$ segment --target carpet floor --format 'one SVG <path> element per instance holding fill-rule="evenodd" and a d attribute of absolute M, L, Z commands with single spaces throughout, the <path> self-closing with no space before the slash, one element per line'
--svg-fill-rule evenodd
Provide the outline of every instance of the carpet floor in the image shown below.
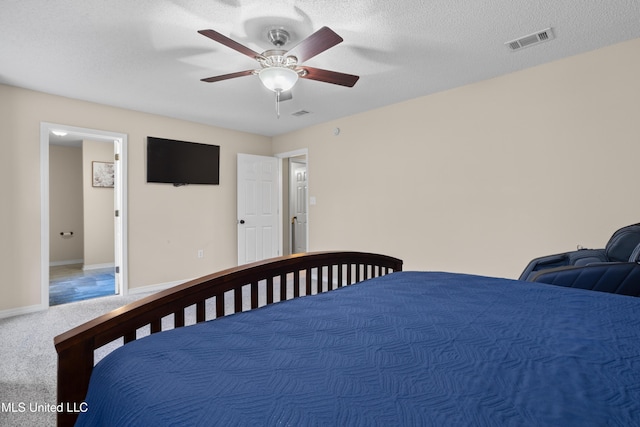
<path fill-rule="evenodd" d="M 0 320 L 0 391 L 0 426 L 55 426 L 56 414 L 39 410 L 43 405 L 56 405 L 56 387 L 57 355 L 52 339 L 57 335 L 96 317 L 147 295 L 138 294 L 125 297 L 119 296 L 110 296 L 50 307 L 45 311 L 8 318 Z"/>
<path fill-rule="evenodd" d="M 57 355 L 53 342 L 54 337 L 72 328 L 129 303 L 137 300 L 150 294 L 136 294 L 124 297 L 119 295 L 109 296 L 53 306 L 45 311 L 8 318 L 0 320 L 0 371 L 0 426 L 23 427 L 56 425 L 56 413 L 39 410 L 38 408 L 56 406 Z M 121 339 L 95 350 L 95 363 L 122 343 Z M 195 305 L 185 310 L 185 325 L 196 323 Z M 207 319 L 215 318 L 215 304 L 208 304 L 205 313 Z M 225 298 L 225 313 L 231 313 L 235 310 L 232 298 Z M 250 295 L 246 292 L 243 296 L 243 310 L 248 310 L 251 305 Z M 262 283 L 260 287 L 261 296 L 259 305 L 266 304 L 266 291 Z M 137 332 L 139 338 L 150 333 L 148 325 Z M 287 295 L 293 295 L 293 282 L 287 279 Z M 162 330 L 171 328 L 170 319 L 164 318 Z M 275 290 L 279 289 L 278 280 L 274 280 Z M 279 291 L 274 298 L 279 299 Z M 304 276 L 300 280 L 304 284 Z"/>

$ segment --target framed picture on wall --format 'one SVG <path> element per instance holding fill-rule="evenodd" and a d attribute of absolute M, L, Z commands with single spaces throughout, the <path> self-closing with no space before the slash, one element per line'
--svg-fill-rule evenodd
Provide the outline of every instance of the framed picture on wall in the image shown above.
<path fill-rule="evenodd" d="M 114 178 L 115 174 L 114 163 L 94 161 L 92 163 L 92 187 L 114 188 Z"/>

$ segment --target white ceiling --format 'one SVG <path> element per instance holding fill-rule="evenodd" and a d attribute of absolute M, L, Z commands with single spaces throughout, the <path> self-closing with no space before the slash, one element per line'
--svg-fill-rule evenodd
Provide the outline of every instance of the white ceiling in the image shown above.
<path fill-rule="evenodd" d="M 383 0 L 354 0 L 339 2 L 327 0 L 135 0 L 3 0 L 0 11 L 0 83 L 125 108 L 217 126 L 271 136 L 421 96 L 476 82 L 630 39 L 640 37 L 640 0 L 405 0 L 394 2 Z M 281 102 L 281 118 L 276 118 L 274 94 L 262 87 L 256 75 L 213 83 L 203 83 L 199 79 L 259 67 L 256 61 L 197 33 L 197 29 L 213 29 L 259 52 L 271 48 L 265 36 L 267 27 L 282 26 L 293 35 L 285 50 L 325 25 L 343 37 L 345 41 L 307 61 L 306 65 L 362 76 L 352 89 L 302 78 L 293 89 L 293 100 Z M 512 53 L 505 42 L 551 27 L 556 39 Z M 290 115 L 300 110 L 311 112 L 300 117 Z"/>

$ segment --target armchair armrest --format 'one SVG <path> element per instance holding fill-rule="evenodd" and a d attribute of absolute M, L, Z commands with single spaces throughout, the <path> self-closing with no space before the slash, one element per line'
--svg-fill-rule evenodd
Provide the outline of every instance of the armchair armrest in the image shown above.
<path fill-rule="evenodd" d="M 567 253 L 560 253 L 536 258 L 530 261 L 526 268 L 520 275 L 519 280 L 529 280 L 533 273 L 539 270 L 546 269 L 566 265 L 568 261 L 568 257 Z"/>
<path fill-rule="evenodd" d="M 553 285 L 568 287 L 633 296 L 640 296 L 640 264 L 632 262 L 623 263 L 609 263 L 595 264 L 584 266 L 569 266 L 550 269 L 536 272 L 529 281 Z"/>
<path fill-rule="evenodd" d="M 531 281 L 534 274 L 538 271 L 553 268 L 571 265 L 583 266 L 594 263 L 601 262 L 608 262 L 604 249 L 583 249 L 540 257 L 532 259 L 518 279 L 521 280 Z"/>

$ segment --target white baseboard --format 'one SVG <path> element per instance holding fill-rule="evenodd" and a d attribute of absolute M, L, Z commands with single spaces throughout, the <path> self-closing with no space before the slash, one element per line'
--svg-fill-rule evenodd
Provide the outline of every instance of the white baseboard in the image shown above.
<path fill-rule="evenodd" d="M 102 264 L 98 264 L 84 265 L 81 270 L 91 270 L 109 268 L 114 268 L 116 264 L 112 263 L 106 263 Z"/>
<path fill-rule="evenodd" d="M 337 272 L 333 274 L 332 284 L 332 288 L 335 288 L 338 284 Z M 318 276 L 317 271 L 318 270 L 314 269 L 311 276 L 313 281 L 317 283 Z M 322 281 L 323 287 L 326 283 L 328 286 L 328 278 L 327 274 L 323 274 L 323 279 Z M 342 280 L 341 286 L 346 286 L 348 285 L 347 280 L 348 279 L 344 278 Z"/>
<path fill-rule="evenodd" d="M 20 315 L 29 314 L 41 311 L 47 310 L 49 306 L 44 306 L 40 304 L 37 305 L 27 306 L 4 310 L 0 310 L 0 319 L 5 318 L 12 317 Z"/>
<path fill-rule="evenodd" d="M 75 259 L 75 260 L 55 261 L 49 263 L 50 267 L 66 265 L 79 264 L 81 264 L 85 261 L 82 259 Z"/>
<path fill-rule="evenodd" d="M 127 295 L 137 294 L 154 293 L 189 281 L 193 279 L 186 279 L 177 281 L 139 287 L 128 289 Z M 36 305 L 27 306 L 4 310 L 0 310 L 0 319 L 38 312 L 47 310 L 50 306 Z M 107 268 L 109 266 L 113 267 L 113 264 L 107 264 L 106 267 L 103 264 L 95 268 Z M 83 301 L 77 301 L 78 304 Z"/>
<path fill-rule="evenodd" d="M 189 281 L 193 279 L 186 279 L 182 280 L 152 285 L 143 286 L 139 287 L 131 288 L 128 289 L 128 293 L 129 295 L 133 294 L 152 293 L 158 292 Z"/>

